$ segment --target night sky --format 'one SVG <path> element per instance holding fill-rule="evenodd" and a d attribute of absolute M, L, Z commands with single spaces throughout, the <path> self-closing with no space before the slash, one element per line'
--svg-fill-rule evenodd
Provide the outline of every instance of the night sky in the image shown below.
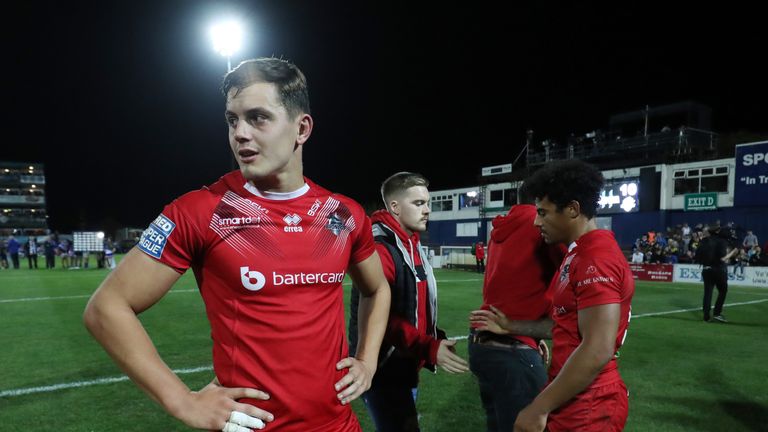
<path fill-rule="evenodd" d="M 475 184 L 481 167 L 513 162 L 524 143 L 526 129 L 534 129 L 537 141 L 607 128 L 609 115 L 690 100 L 712 107 L 712 128 L 719 133 L 768 131 L 768 81 L 764 65 L 768 46 L 763 12 L 731 2 L 708 7 L 701 1 L 685 6 L 669 2 L 559 5 L 554 2 L 462 2 L 455 6 L 442 2 L 360 2 L 292 1 L 208 2 L 190 1 L 60 2 L 16 2 L 4 6 L 3 47 L 4 117 L 0 160 L 45 163 L 50 227 L 61 232 L 117 226 L 145 227 L 171 199 L 219 179 L 231 167 L 220 85 L 227 61 L 212 50 L 206 30 L 217 17 L 235 15 L 246 25 L 248 37 L 243 52 L 233 57 L 233 64 L 251 57 L 275 55 L 294 61 L 308 76 L 315 129 L 304 150 L 305 175 L 321 185 L 368 204 L 376 201 L 380 181 L 398 170 L 418 171 L 429 177 L 435 190 Z"/>

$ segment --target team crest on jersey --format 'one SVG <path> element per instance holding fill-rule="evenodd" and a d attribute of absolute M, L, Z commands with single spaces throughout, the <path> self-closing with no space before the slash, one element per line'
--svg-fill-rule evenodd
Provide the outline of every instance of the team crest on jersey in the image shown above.
<path fill-rule="evenodd" d="M 139 248 L 149 255 L 157 259 L 161 258 L 164 249 L 167 243 L 168 238 L 176 227 L 176 225 L 172 220 L 161 214 L 160 214 L 142 234 L 139 244 Z"/>
<path fill-rule="evenodd" d="M 299 224 L 302 219 L 297 213 L 289 214 L 284 215 L 283 220 L 285 223 L 284 232 L 303 232 L 303 228 Z"/>
<path fill-rule="evenodd" d="M 335 212 L 328 216 L 328 222 L 325 226 L 325 228 L 332 232 L 334 235 L 338 236 L 341 231 L 343 230 L 344 226 L 344 222 L 342 218 Z"/>
<path fill-rule="evenodd" d="M 596 272 L 596 267 L 592 265 L 589 265 L 586 270 L 586 274 L 592 274 Z"/>

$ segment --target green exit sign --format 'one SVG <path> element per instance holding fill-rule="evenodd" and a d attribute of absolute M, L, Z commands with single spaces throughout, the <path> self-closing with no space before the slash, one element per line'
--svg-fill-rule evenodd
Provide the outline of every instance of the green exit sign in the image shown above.
<path fill-rule="evenodd" d="M 717 209 L 717 192 L 708 193 L 686 194 L 684 197 L 685 201 L 684 208 L 685 211 L 708 210 L 713 210 Z"/>

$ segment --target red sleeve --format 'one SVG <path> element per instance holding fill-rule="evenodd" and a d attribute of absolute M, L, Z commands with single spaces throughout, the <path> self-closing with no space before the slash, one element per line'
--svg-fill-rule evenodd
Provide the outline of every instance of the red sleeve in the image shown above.
<path fill-rule="evenodd" d="M 622 274 L 619 268 L 607 257 L 589 257 L 588 259 L 580 260 L 574 271 L 572 282 L 575 287 L 577 306 L 578 310 L 593 306 L 606 304 L 621 303 L 622 281 Z"/>
<path fill-rule="evenodd" d="M 192 265 L 192 261 L 204 242 L 203 231 L 196 225 L 196 221 L 184 208 L 192 202 L 197 202 L 194 191 L 178 199 L 166 206 L 162 212 L 149 226 L 143 233 L 137 247 L 146 254 L 182 274 Z"/>
<path fill-rule="evenodd" d="M 439 340 L 427 335 L 422 334 L 406 319 L 398 316 L 390 315 L 389 321 L 385 335 L 385 341 L 391 344 L 401 351 L 408 353 L 419 359 L 424 360 L 432 364 L 436 364 L 437 352 L 440 344 Z"/>
<path fill-rule="evenodd" d="M 380 259 L 383 271 L 387 280 L 390 285 L 394 284 L 395 275 L 394 262 L 392 257 L 388 249 L 383 245 L 377 242 L 375 243 L 375 247 Z"/>
<path fill-rule="evenodd" d="M 352 249 L 350 259 L 350 263 L 359 263 L 370 257 L 375 250 L 370 218 L 365 214 L 361 207 L 358 204 L 353 218 L 360 221 L 360 223 L 356 225 L 353 234 L 353 238 Z"/>

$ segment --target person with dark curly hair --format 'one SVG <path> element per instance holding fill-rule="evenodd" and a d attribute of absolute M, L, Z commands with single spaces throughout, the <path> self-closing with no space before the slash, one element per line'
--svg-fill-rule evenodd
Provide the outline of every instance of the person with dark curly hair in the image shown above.
<path fill-rule="evenodd" d="M 535 173 L 525 182 L 529 191 L 536 199 L 537 215 L 534 222 L 547 244 L 563 243 L 569 245 L 567 254 L 551 283 L 549 292 L 553 297 L 551 318 L 535 321 L 511 321 L 498 309 L 473 312 L 471 319 L 479 323 L 481 329 L 499 333 L 526 334 L 535 337 L 552 337 L 553 349 L 548 386 L 517 416 L 514 431 L 544 431 L 556 432 L 569 430 L 622 431 L 628 415 L 628 392 L 617 368 L 616 355 L 626 336 L 634 287 L 632 274 L 612 232 L 597 228 L 595 217 L 603 176 L 596 167 L 577 160 L 570 160 L 549 164 Z"/>

